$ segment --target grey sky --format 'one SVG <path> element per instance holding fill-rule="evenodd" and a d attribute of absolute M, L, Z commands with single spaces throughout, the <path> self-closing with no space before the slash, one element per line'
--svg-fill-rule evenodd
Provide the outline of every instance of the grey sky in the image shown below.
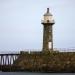
<path fill-rule="evenodd" d="M 27 49 L 42 49 L 42 40 L 43 32 L 42 34 L 43 26 L 41 24 L 41 20 L 43 16 L 43 15 L 46 11 L 46 8 L 49 7 L 52 14 L 53 14 L 55 22 L 55 26 L 54 24 L 53 29 L 54 38 L 53 36 L 54 42 L 54 48 L 75 48 L 75 0 L 0 0 L 0 50 L 4 50 L 4 51 L 6 50 L 15 51 Z"/>

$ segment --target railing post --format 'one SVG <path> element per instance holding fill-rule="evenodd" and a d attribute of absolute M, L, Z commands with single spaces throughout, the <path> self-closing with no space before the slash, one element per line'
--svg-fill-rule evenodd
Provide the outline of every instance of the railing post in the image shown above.
<path fill-rule="evenodd" d="M 0 66 L 1 64 L 1 54 L 0 56 Z"/>
<path fill-rule="evenodd" d="M 7 65 L 8 55 L 5 55 L 5 65 Z"/>
<path fill-rule="evenodd" d="M 4 58 L 4 54 L 2 57 L 2 65 L 5 65 Z"/>
<path fill-rule="evenodd" d="M 9 58 L 10 59 L 8 54 L 8 65 L 10 65 L 10 64 L 9 60 L 10 62 Z"/>

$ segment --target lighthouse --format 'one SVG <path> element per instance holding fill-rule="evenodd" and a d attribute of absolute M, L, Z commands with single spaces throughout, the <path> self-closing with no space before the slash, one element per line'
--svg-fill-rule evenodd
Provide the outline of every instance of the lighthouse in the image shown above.
<path fill-rule="evenodd" d="M 42 47 L 43 51 L 43 52 L 52 51 L 53 49 L 53 26 L 55 22 L 54 23 L 53 15 L 49 12 L 49 8 L 47 8 L 47 10 L 45 14 L 43 15 L 43 19 L 41 23 L 43 26 L 43 49 Z"/>

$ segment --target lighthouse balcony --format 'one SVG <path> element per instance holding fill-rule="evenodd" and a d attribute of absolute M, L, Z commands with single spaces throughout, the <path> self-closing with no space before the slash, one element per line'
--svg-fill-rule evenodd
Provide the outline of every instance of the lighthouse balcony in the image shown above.
<path fill-rule="evenodd" d="M 56 22 L 53 20 L 41 20 L 41 23 L 50 23 L 54 24 Z"/>

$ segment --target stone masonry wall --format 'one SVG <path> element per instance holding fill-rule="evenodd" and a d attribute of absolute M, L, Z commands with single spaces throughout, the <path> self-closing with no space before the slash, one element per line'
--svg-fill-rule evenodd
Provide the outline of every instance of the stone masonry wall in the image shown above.
<path fill-rule="evenodd" d="M 33 53 L 31 54 L 27 53 L 25 54 L 21 54 L 18 59 L 14 62 L 14 66 L 16 63 L 20 68 L 21 70 L 26 71 L 30 71 L 45 72 L 75 72 L 75 53 L 71 52 L 60 52 L 62 53 L 56 52 L 52 52 L 50 53 Z"/>

